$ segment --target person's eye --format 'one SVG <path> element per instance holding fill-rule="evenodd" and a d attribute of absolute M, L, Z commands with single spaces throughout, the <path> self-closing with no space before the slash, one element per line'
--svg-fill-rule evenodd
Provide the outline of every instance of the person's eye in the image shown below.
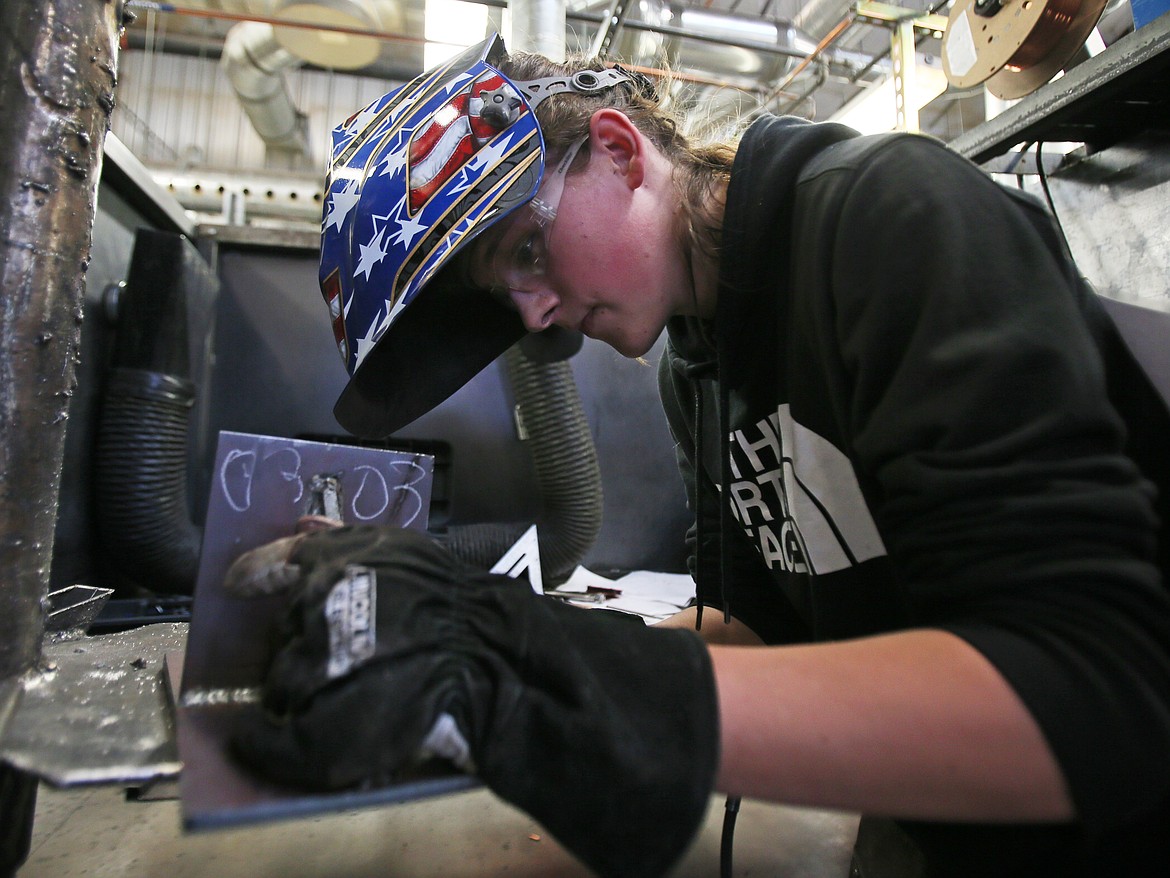
<path fill-rule="evenodd" d="M 537 228 L 531 230 L 520 238 L 513 250 L 511 261 L 514 270 L 524 275 L 533 275 L 543 273 L 545 267 L 546 255 L 542 231 Z"/>

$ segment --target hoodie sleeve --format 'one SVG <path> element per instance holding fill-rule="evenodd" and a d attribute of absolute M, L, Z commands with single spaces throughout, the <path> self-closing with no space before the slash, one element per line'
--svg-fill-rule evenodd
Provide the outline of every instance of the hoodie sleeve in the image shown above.
<path fill-rule="evenodd" d="M 1080 815 L 1089 828 L 1122 823 L 1166 800 L 1170 776 L 1170 605 L 1153 558 L 1158 534 L 1149 485 L 1122 451 L 1126 429 L 1107 399 L 1104 366 L 1076 303 L 1078 280 L 1040 206 L 1014 197 L 968 163 L 926 138 L 894 139 L 857 173 L 840 210 L 830 269 L 832 296 L 811 319 L 836 341 L 833 368 L 850 392 L 833 401 L 859 469 L 873 477 L 874 511 L 915 623 L 950 630 L 986 654 L 1029 707 L 1061 764 Z"/>

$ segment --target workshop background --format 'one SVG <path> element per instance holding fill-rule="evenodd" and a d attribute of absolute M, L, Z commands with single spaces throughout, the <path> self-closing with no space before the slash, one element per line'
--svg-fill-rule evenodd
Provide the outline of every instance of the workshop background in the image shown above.
<path fill-rule="evenodd" d="M 188 621 L 219 431 L 344 443 L 330 410 L 346 379 L 315 279 L 323 178 L 331 129 L 362 106 L 496 29 L 513 49 L 601 52 L 652 77 L 672 70 L 669 97 L 702 136 L 734 132 L 761 111 L 843 121 L 864 131 L 921 130 L 981 165 L 1002 184 L 1027 190 L 1049 203 L 1079 264 L 1168 393 L 1170 365 L 1170 0 L 566 0 L 26 0 L 1 10 L 0 249 L 4 255 L 0 327 L 0 766 L 1 875 L 436 875 L 572 875 L 577 868 L 531 821 L 479 792 L 212 836 L 185 837 L 171 796 L 123 782 L 86 743 L 85 720 L 55 719 L 45 703 L 71 711 L 51 689 L 54 602 L 73 588 L 110 589 L 84 642 L 153 622 L 181 626 Z M 555 426 L 596 456 L 596 469 L 563 477 L 597 505 L 595 527 L 574 535 L 573 559 L 606 576 L 639 570 L 685 572 L 683 537 L 689 518 L 656 388 L 654 351 L 640 364 L 588 339 L 572 359 L 538 368 L 538 389 L 556 385 L 569 414 Z M 444 404 L 379 446 L 435 456 L 431 529 L 539 522 L 556 516 L 538 440 L 522 430 L 521 364 L 501 358 Z M 846 875 L 855 817 L 747 803 L 737 844 L 737 875 Z M 715 809 L 678 875 L 716 875 L 719 816 Z M 40 712 L 41 748 L 12 743 L 32 703 Z M 960 44 L 951 25 L 973 22 L 976 36 Z M 64 759 L 80 773 L 50 771 Z"/>

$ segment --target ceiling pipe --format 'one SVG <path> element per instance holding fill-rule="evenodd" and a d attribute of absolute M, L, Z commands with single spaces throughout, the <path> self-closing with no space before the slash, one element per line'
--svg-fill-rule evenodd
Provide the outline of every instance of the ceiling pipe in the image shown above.
<path fill-rule="evenodd" d="M 172 15 L 215 20 L 242 22 L 254 21 L 271 24 L 286 29 L 293 29 L 376 38 L 381 41 L 401 42 L 407 44 L 422 44 L 426 42 L 422 36 L 412 36 L 387 32 L 365 27 L 354 27 L 332 23 L 292 21 L 269 13 L 265 4 L 260 3 L 265 11 L 239 11 L 201 6 L 168 3 L 164 5 L 154 0 L 126 0 L 128 8 L 164 12 Z M 506 8 L 507 0 L 469 0 L 469 2 L 481 2 L 489 7 Z M 168 35 L 168 43 L 175 39 L 174 35 Z M 200 0 L 190 0 L 196 4 Z"/>
<path fill-rule="evenodd" d="M 566 56 L 566 0 L 511 0 L 509 7 L 511 11 L 511 34 L 510 47 L 515 50 L 540 54 L 556 62 L 562 62 Z"/>
<path fill-rule="evenodd" d="M 624 39 L 622 57 L 644 71 L 660 70 L 664 55 L 669 54 L 674 79 L 761 92 L 759 81 L 750 78 L 770 69 L 772 80 L 783 73 L 785 66 L 804 59 L 808 53 L 795 44 L 804 33 L 782 21 L 768 21 L 709 9 L 701 10 L 704 20 L 698 25 L 689 22 L 686 28 L 667 23 L 681 16 L 661 14 L 670 4 L 657 0 L 658 13 L 643 21 L 641 4 L 624 19 L 620 30 Z M 508 0 L 469 0 L 496 10 L 511 9 L 513 24 L 509 47 L 520 48 L 517 38 L 531 40 L 532 50 L 554 57 L 561 56 L 570 43 L 576 51 L 589 48 L 576 33 L 568 30 L 572 24 L 601 29 L 607 12 L 587 10 L 564 10 L 565 42 L 558 39 L 556 25 L 547 20 L 549 5 L 529 0 L 509 4 Z M 170 14 L 234 21 L 259 21 L 280 27 L 314 29 L 339 35 L 372 36 L 383 42 L 417 45 L 426 42 L 421 36 L 324 23 L 315 25 L 283 20 L 261 10 L 239 11 L 254 4 L 237 3 L 230 9 L 195 5 L 208 0 L 190 0 L 185 4 L 166 4 Z M 834 51 L 829 62 L 844 61 L 849 73 L 873 60 L 868 56 L 845 57 Z M 766 36 L 744 37 L 745 21 L 757 28 L 772 28 Z M 130 4 L 152 9 L 155 0 L 127 0 Z M 659 51 L 665 41 L 676 40 L 673 52 Z M 389 78 L 409 79 L 419 71 L 405 71 Z M 754 58 L 745 77 L 744 58 Z M 630 61 L 638 53 L 642 61 Z M 220 7 L 226 6 L 226 0 L 218 0 Z"/>
<path fill-rule="evenodd" d="M 221 59 L 221 65 L 240 103 L 257 133 L 269 148 L 299 155 L 308 154 L 307 117 L 296 108 L 288 91 L 282 72 L 301 63 L 300 59 L 278 44 L 272 25 L 258 22 L 243 22 L 233 26 L 227 34 Z"/>
<path fill-rule="evenodd" d="M 847 31 L 853 22 L 854 15 L 849 13 L 823 36 L 809 55 L 783 78 L 761 102 L 761 106 L 766 109 L 770 106 L 773 101 L 784 94 L 786 90 L 808 66 L 815 63 L 819 64 L 832 45 Z"/>
<path fill-rule="evenodd" d="M 850 14 L 855 4 L 854 0 L 809 0 L 793 15 L 793 25 L 805 33 L 815 41 L 820 41 L 843 19 Z"/>

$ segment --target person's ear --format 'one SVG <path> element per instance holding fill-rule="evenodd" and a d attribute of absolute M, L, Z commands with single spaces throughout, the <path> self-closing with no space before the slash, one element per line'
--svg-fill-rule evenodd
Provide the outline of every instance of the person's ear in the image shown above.
<path fill-rule="evenodd" d="M 605 108 L 593 112 L 590 123 L 590 151 L 605 158 L 611 163 L 614 173 L 621 175 L 631 190 L 641 186 L 644 178 L 647 141 L 635 124 L 621 110 Z"/>

